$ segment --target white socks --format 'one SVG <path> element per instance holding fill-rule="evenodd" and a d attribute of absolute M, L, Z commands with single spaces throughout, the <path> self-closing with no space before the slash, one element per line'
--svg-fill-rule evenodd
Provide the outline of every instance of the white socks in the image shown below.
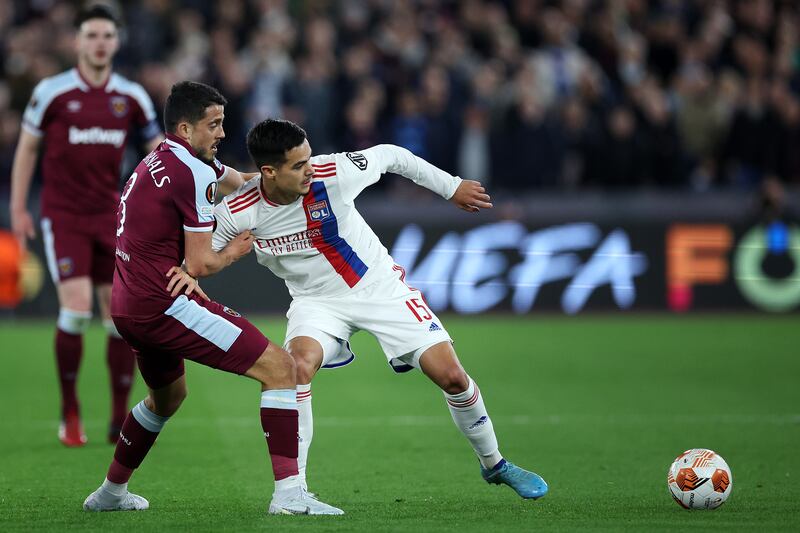
<path fill-rule="evenodd" d="M 311 384 L 298 384 L 297 387 L 298 430 L 299 441 L 298 444 L 298 467 L 299 475 L 303 488 L 307 490 L 306 473 L 306 468 L 309 449 L 313 438 L 313 418 L 311 400 Z"/>
<path fill-rule="evenodd" d="M 445 394 L 448 406 L 454 422 L 459 429 L 469 441 L 484 468 L 490 469 L 502 460 L 492 423 L 486 410 L 483 399 L 475 382 L 470 378 L 469 387 L 463 392 L 455 395 Z M 298 467 L 300 483 L 303 488 L 307 490 L 306 470 L 309 448 L 313 438 L 313 422 L 311 384 L 298 384 L 296 389 L 297 393 L 298 425 L 299 444 L 298 449 Z"/>
<path fill-rule="evenodd" d="M 148 431 L 154 433 L 160 433 L 166 423 L 171 418 L 158 415 L 151 411 L 146 405 L 145 400 L 141 400 L 131 411 L 131 414 L 142 427 Z"/>
<path fill-rule="evenodd" d="M 498 449 L 498 445 L 491 420 L 488 415 L 479 389 L 473 380 L 469 377 L 469 386 L 464 392 L 453 395 L 444 393 L 448 406 L 454 422 L 459 429 L 469 441 L 476 453 L 483 467 L 490 470 L 503 458 Z"/>
<path fill-rule="evenodd" d="M 300 485 L 300 476 L 296 475 L 279 480 L 275 480 L 275 490 L 274 495 L 281 497 L 287 494 L 293 494 L 297 489 Z"/>
<path fill-rule="evenodd" d="M 128 483 L 119 484 L 111 482 L 106 477 L 101 486 L 101 490 L 98 496 L 106 503 L 116 502 L 128 493 L 127 487 Z"/>

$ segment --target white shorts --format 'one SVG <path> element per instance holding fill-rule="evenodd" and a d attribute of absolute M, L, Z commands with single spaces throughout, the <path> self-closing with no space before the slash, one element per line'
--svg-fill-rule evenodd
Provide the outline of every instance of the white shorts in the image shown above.
<path fill-rule="evenodd" d="M 293 300 L 287 313 L 288 322 L 285 346 L 295 337 L 307 336 L 319 341 L 323 348 L 323 368 L 333 368 L 348 364 L 354 357 L 349 345 L 350 336 L 359 331 L 367 331 L 376 337 L 389 363 L 396 372 L 403 372 L 419 367 L 419 358 L 426 349 L 435 344 L 452 341 L 439 319 L 428 307 L 419 291 L 409 287 L 402 281 L 403 272 L 397 267 L 397 276 L 372 283 L 367 287 L 355 289 L 345 296 L 329 297 L 300 297 Z"/>

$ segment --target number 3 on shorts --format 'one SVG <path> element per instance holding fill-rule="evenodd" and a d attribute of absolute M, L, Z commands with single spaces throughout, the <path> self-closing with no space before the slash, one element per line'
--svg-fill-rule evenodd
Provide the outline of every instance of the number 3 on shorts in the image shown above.
<path fill-rule="evenodd" d="M 135 171 L 131 176 L 126 184 L 120 200 L 119 213 L 119 224 L 115 235 L 118 237 L 123 233 L 126 219 L 126 205 L 125 203 L 136 181 L 138 176 Z"/>
<path fill-rule="evenodd" d="M 406 301 L 406 305 L 418 321 L 421 322 L 424 320 L 430 320 L 433 316 L 423 302 L 422 304 L 417 298 L 413 298 Z M 417 311 L 421 311 L 421 313 Z"/>

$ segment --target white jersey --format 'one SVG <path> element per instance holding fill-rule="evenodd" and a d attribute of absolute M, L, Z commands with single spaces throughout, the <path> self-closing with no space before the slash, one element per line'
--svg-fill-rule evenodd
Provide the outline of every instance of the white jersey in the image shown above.
<path fill-rule="evenodd" d="M 390 172 L 406 177 L 449 200 L 462 180 L 439 169 L 403 148 L 392 145 L 379 145 L 363 151 L 314 156 L 310 160 L 315 171 L 309 193 L 289 205 L 278 205 L 265 196 L 259 177 L 249 180 L 239 190 L 225 198 L 215 209 L 216 227 L 213 238 L 213 249 L 219 251 L 242 231 L 251 230 L 255 237 L 254 247 L 258 262 L 284 280 L 292 297 L 309 296 L 334 296 L 344 294 L 358 284 L 362 287 L 383 278 L 398 275 L 392 259 L 383 245 L 355 208 L 354 199 L 368 186 L 377 182 L 382 174 Z"/>

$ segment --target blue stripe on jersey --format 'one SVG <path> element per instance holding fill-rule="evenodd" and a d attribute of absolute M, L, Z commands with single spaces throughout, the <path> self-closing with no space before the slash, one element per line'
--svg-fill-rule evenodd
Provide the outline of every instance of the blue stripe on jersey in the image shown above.
<path fill-rule="evenodd" d="M 359 279 L 367 272 L 368 268 L 358 256 L 347 242 L 339 235 L 337 218 L 335 214 L 324 183 L 320 181 L 312 182 L 311 188 L 316 201 L 325 201 L 330 211 L 330 219 L 324 221 L 321 225 L 322 235 L 323 241 L 333 247 L 351 268 Z"/>

